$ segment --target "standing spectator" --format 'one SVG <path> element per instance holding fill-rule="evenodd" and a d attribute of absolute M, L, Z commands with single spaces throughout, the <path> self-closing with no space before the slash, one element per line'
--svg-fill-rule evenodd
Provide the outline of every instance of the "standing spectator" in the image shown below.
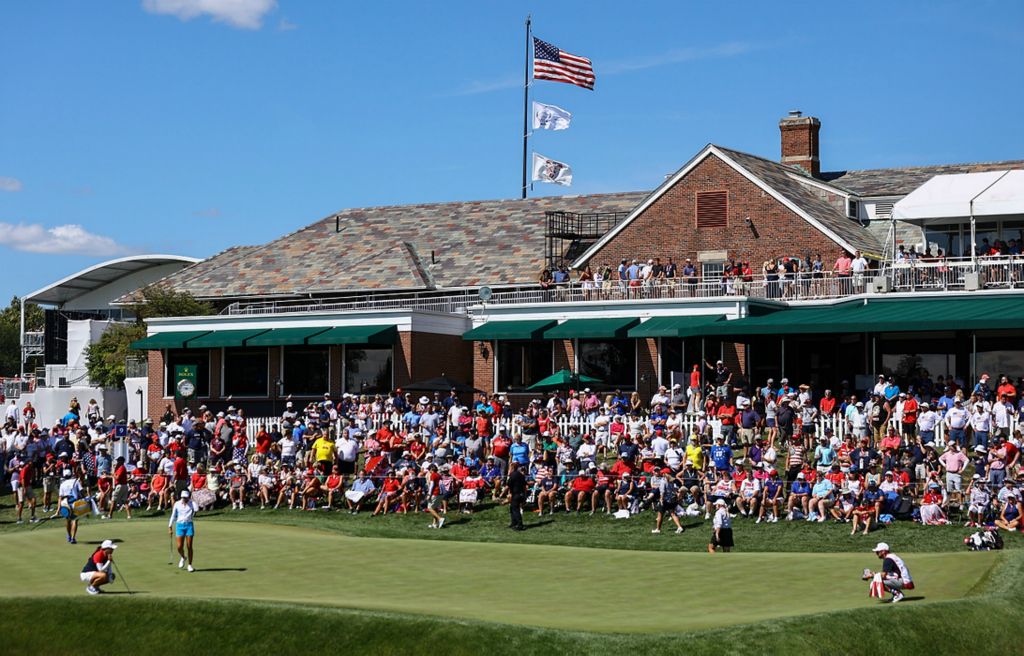
<path fill-rule="evenodd" d="M 715 553 L 717 547 L 721 547 L 723 552 L 728 553 L 734 545 L 731 523 L 731 519 L 725 500 L 719 499 L 715 501 L 716 510 L 713 521 L 713 531 L 711 540 L 708 546 L 708 553 Z"/>
<path fill-rule="evenodd" d="M 939 457 L 939 461 L 946 474 L 946 487 L 947 491 L 960 491 L 962 483 L 962 474 L 969 461 L 966 455 L 961 451 L 959 443 L 951 440 L 947 444 L 946 450 Z"/>

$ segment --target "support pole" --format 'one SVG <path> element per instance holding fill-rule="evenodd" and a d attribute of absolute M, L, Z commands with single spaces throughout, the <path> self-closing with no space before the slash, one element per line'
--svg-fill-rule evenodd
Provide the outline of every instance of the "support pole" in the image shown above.
<path fill-rule="evenodd" d="M 531 42 L 531 15 L 527 16 L 526 23 L 525 60 L 524 67 L 524 93 L 523 116 L 523 139 L 522 162 L 522 182 L 521 195 L 522 199 L 527 199 L 528 173 L 528 146 L 529 124 L 529 103 L 528 99 L 530 80 Z"/>
<path fill-rule="evenodd" d="M 976 221 L 973 212 L 970 217 L 971 253 L 971 257 L 972 271 L 976 271 L 976 255 L 977 251 L 976 236 Z"/>
<path fill-rule="evenodd" d="M 25 362 L 26 358 L 25 351 L 25 301 L 23 296 L 20 300 L 20 335 L 19 340 L 20 352 L 19 356 L 20 363 L 19 378 L 24 381 L 25 371 Z"/>

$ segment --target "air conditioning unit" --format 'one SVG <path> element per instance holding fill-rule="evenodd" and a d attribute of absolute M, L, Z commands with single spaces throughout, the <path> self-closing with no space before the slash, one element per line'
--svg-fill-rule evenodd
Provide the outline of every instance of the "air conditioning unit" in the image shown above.
<path fill-rule="evenodd" d="M 892 281 L 889 277 L 883 276 L 876 276 L 872 278 L 871 289 L 873 293 L 887 293 L 892 291 Z"/>
<path fill-rule="evenodd" d="M 979 273 L 975 272 L 964 273 L 964 289 L 967 291 L 978 291 L 981 287 Z"/>

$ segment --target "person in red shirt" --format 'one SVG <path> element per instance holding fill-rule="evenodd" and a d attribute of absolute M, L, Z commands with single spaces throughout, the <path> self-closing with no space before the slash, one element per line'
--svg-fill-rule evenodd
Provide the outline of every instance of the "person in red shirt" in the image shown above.
<path fill-rule="evenodd" d="M 175 455 L 173 467 L 174 494 L 175 498 L 180 498 L 181 492 L 188 489 L 190 482 L 190 476 L 188 470 L 187 462 L 180 449 Z"/>
<path fill-rule="evenodd" d="M 461 482 L 467 478 L 471 470 L 466 466 L 464 457 L 460 456 L 457 462 L 452 466 L 451 470 L 452 476 Z"/>
<path fill-rule="evenodd" d="M 596 474 L 596 485 L 591 497 L 591 515 L 596 511 L 596 505 L 598 498 L 603 498 L 605 505 L 605 513 L 609 515 L 612 511 L 612 493 L 614 486 L 614 477 L 610 472 L 607 463 L 603 463 L 598 470 Z"/>
<path fill-rule="evenodd" d="M 191 475 L 190 480 L 191 487 L 193 492 L 200 489 L 206 488 L 208 480 L 204 467 L 201 463 L 197 468 L 196 472 Z"/>
<path fill-rule="evenodd" d="M 147 501 L 147 511 L 152 509 L 152 505 L 154 498 L 157 500 L 158 505 L 157 509 L 162 511 L 167 500 L 167 494 L 168 484 L 167 477 L 162 473 L 159 472 L 153 475 L 150 486 L 150 492 Z"/>
<path fill-rule="evenodd" d="M 270 450 L 272 443 L 270 436 L 265 429 L 261 429 L 259 433 L 257 434 L 255 442 L 255 450 L 259 458 L 259 462 L 265 462 L 267 456 Z"/>
<path fill-rule="evenodd" d="M 622 460 L 617 460 L 612 466 L 611 472 L 613 480 L 616 480 L 622 477 L 626 474 L 632 474 L 633 468 L 626 462 Z"/>
<path fill-rule="evenodd" d="M 596 483 L 594 477 L 591 472 L 587 473 L 580 473 L 572 482 L 569 490 L 565 493 L 564 502 L 567 513 L 571 512 L 573 499 L 576 501 L 575 511 L 578 515 L 586 499 L 591 500 L 591 516 L 594 510 L 593 501 L 593 494 L 596 489 Z"/>
<path fill-rule="evenodd" d="M 843 486 L 845 476 L 841 470 L 839 463 L 837 462 L 832 464 L 829 472 L 824 476 L 835 486 L 836 490 L 840 490 Z"/>
<path fill-rule="evenodd" d="M 301 507 L 308 511 L 316 511 L 317 501 L 320 497 L 322 493 L 322 484 L 314 469 L 311 468 L 307 473 L 305 482 L 301 490 Z"/>
<path fill-rule="evenodd" d="M 419 435 L 418 434 L 414 436 L 412 441 L 408 443 L 407 448 L 408 452 L 415 462 L 421 463 L 426 453 L 426 447 Z"/>
<path fill-rule="evenodd" d="M 372 515 L 387 514 L 389 506 L 395 501 L 401 489 L 401 483 L 395 476 L 394 471 L 389 471 L 381 486 L 377 505 Z"/>
<path fill-rule="evenodd" d="M 701 398 L 701 376 L 699 364 L 694 364 L 689 379 L 689 393 L 690 397 L 688 401 L 688 412 L 692 412 L 700 408 Z"/>
<path fill-rule="evenodd" d="M 735 438 L 735 421 L 737 413 L 736 407 L 733 401 L 726 397 L 717 408 L 716 415 L 720 421 L 722 434 L 725 438 L 726 444 L 732 444 Z"/>
<path fill-rule="evenodd" d="M 492 423 L 490 418 L 485 411 L 481 410 L 475 420 L 475 425 L 478 435 L 486 440 L 492 435 Z"/>
<path fill-rule="evenodd" d="M 819 409 L 821 416 L 831 416 L 835 413 L 837 406 L 837 399 L 832 394 L 831 389 L 826 389 L 822 398 L 819 403 Z"/>
<path fill-rule="evenodd" d="M 508 460 L 511 441 L 504 430 L 501 430 L 498 435 L 491 440 L 490 445 L 490 449 L 488 455 L 493 456 L 496 464 L 499 468 L 502 478 L 507 474 L 508 466 Z"/>
<path fill-rule="evenodd" d="M 1016 402 L 1017 391 L 1013 384 L 1008 379 L 1006 376 L 1002 376 L 996 391 L 996 397 L 1000 398 L 1005 395 L 1008 401 L 1012 403 Z"/>
<path fill-rule="evenodd" d="M 113 551 L 118 547 L 110 540 L 104 540 L 101 544 L 90 556 L 82 570 L 80 580 L 88 584 L 86 590 L 91 595 L 100 594 L 100 588 L 114 579 L 111 569 L 113 563 L 112 558 Z"/>
<path fill-rule="evenodd" d="M 124 457 L 118 457 L 116 461 L 116 468 L 113 475 L 113 490 L 110 517 L 123 506 L 126 512 L 127 519 L 131 519 L 131 510 L 128 501 L 129 494 L 128 475 Z"/>
<path fill-rule="evenodd" d="M 914 396 L 907 396 L 903 401 L 902 431 L 903 436 L 909 440 L 913 438 L 916 434 L 919 404 Z M 902 398 L 903 393 L 899 394 Z"/>

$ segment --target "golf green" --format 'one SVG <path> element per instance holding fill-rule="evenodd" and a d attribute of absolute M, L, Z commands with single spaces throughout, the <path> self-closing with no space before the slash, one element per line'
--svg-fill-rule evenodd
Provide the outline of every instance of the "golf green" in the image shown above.
<path fill-rule="evenodd" d="M 860 579 L 862 568 L 878 566 L 872 553 L 754 553 L 712 554 L 634 551 L 553 546 L 349 537 L 326 531 L 282 525 L 210 521 L 197 523 L 195 573 L 189 574 L 169 564 L 167 525 L 154 519 L 108 524 L 106 534 L 97 534 L 95 522 L 81 532 L 91 538 L 112 538 L 120 543 L 115 559 L 133 593 L 148 597 L 239 598 L 421 614 L 562 629 L 607 632 L 679 632 L 820 612 L 878 605 Z M 68 545 L 57 526 L 0 535 L 0 565 L 8 576 L 0 596 L 86 595 L 78 574 L 96 542 Z M 918 604 L 964 597 L 997 561 L 998 553 L 914 553 L 906 558 L 918 585 L 906 603 Z M 123 592 L 120 580 L 107 589 Z"/>

